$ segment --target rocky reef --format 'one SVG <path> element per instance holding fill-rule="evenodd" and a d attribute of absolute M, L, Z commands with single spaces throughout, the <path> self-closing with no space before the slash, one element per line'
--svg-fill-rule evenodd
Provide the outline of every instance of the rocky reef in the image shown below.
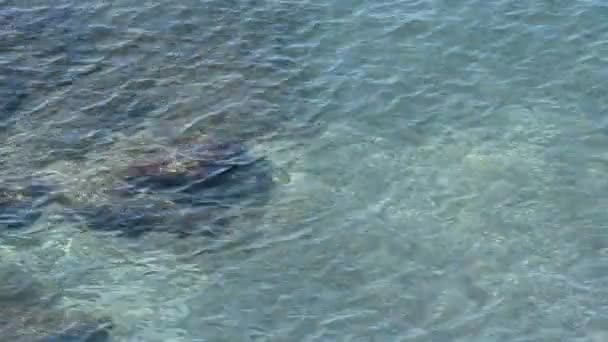
<path fill-rule="evenodd" d="M 74 203 L 73 209 L 76 216 L 83 218 L 87 227 L 94 230 L 114 231 L 124 236 L 135 237 L 150 231 L 172 232 L 182 237 L 194 234 L 214 236 L 224 231 L 231 221 L 236 218 L 251 218 L 259 216 L 264 210 L 275 184 L 272 165 L 266 158 L 253 156 L 243 143 L 235 142 L 221 142 L 207 138 L 195 138 L 181 141 L 172 147 L 148 153 L 132 162 L 125 168 L 116 173 L 115 178 L 104 191 L 103 199 L 94 202 Z"/>

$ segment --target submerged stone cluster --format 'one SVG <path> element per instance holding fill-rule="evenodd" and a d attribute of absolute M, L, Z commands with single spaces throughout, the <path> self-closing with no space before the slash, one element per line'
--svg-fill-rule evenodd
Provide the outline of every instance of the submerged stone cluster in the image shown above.
<path fill-rule="evenodd" d="M 115 231 L 124 236 L 135 237 L 150 231 L 173 232 L 183 237 L 192 234 L 217 235 L 234 218 L 260 212 L 268 200 L 274 184 L 270 162 L 266 159 L 254 157 L 241 142 L 221 142 L 206 138 L 194 138 L 179 143 L 172 148 L 135 161 L 117 173 L 116 179 L 103 191 L 105 197 L 103 201 L 81 201 L 63 198 L 61 203 L 66 205 L 66 217 L 83 219 L 85 226 L 92 230 Z M 57 196 L 53 195 L 54 187 L 29 184 L 25 186 L 0 188 L 0 225 L 11 228 L 23 227 L 36 221 L 39 217 L 43 206 Z"/>
<path fill-rule="evenodd" d="M 125 236 L 135 237 L 149 231 L 160 231 L 171 232 L 183 237 L 192 234 L 215 235 L 224 230 L 238 210 L 240 216 L 259 211 L 267 202 L 274 184 L 271 164 L 264 158 L 255 158 L 241 143 L 222 143 L 215 141 L 198 139 L 178 144 L 173 151 L 165 151 L 135 162 L 122 171 L 107 192 L 109 200 L 101 205 L 76 206 L 75 211 L 79 216 L 84 217 L 89 227 L 96 230 L 116 231 Z"/>

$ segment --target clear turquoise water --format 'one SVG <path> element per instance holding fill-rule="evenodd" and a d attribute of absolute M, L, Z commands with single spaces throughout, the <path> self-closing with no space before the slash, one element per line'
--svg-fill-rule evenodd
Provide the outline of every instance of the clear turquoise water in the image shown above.
<path fill-rule="evenodd" d="M 62 308 L 111 315 L 115 321 L 114 341 L 604 341 L 608 339 L 608 153 L 607 114 L 608 106 L 608 6 L 601 1 L 331 1 L 111 1 L 0 1 L 0 158 L 0 176 L 6 179 L 19 174 L 42 173 L 84 199 L 94 195 L 89 184 L 128 155 L 129 148 L 188 132 L 215 132 L 247 138 L 253 149 L 269 157 L 282 171 L 285 180 L 275 192 L 262 223 L 234 222 L 234 235 L 218 241 L 179 240 L 157 233 L 132 241 L 84 230 L 58 219 L 62 206 L 49 207 L 42 218 L 29 228 L 0 234 L 0 260 L 20 264 L 61 293 Z"/>

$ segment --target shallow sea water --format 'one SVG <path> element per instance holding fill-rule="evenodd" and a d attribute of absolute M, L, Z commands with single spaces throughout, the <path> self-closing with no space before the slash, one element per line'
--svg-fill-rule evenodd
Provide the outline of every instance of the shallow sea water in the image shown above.
<path fill-rule="evenodd" d="M 333 1 L 194 1 L 0 0 L 0 180 L 26 174 L 41 174 L 76 195 L 93 196 L 89 185 L 106 170 L 124 163 L 133 147 L 161 142 L 181 134 L 218 134 L 246 139 L 251 148 L 276 164 L 283 178 L 260 222 L 234 221 L 231 235 L 214 241 L 202 238 L 180 239 L 157 233 L 130 240 L 87 230 L 61 219 L 62 205 L 51 205 L 36 223 L 26 228 L 0 230 L 0 261 L 24 266 L 61 296 L 61 308 L 111 316 L 115 322 L 113 341 L 608 341 L 608 155 L 608 81 L 608 6 L 600 1 Z"/>

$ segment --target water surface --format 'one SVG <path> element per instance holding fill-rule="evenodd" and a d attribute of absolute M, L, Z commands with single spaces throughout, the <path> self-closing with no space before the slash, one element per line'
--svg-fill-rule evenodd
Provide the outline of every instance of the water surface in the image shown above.
<path fill-rule="evenodd" d="M 127 1 L 4 1 L 0 1 L 0 173 L 3 180 L 35 174 L 88 201 L 108 170 L 129 161 L 134 146 L 168 143 L 174 136 L 212 134 L 243 139 L 257 153 L 268 157 L 285 177 L 272 196 L 262 220 L 232 222 L 232 234 L 213 241 L 204 238 L 178 239 L 165 234 L 148 234 L 135 241 L 97 232 L 61 217 L 64 208 L 60 202 L 46 207 L 40 219 L 28 227 L 2 231 L 0 249 L 2 263 L 24 263 L 40 279 L 61 289 L 61 308 L 110 315 L 116 322 L 115 341 L 602 341 L 608 338 L 608 234 L 606 230 L 608 191 L 607 119 L 608 7 L 600 1 L 388 1 Z"/>

